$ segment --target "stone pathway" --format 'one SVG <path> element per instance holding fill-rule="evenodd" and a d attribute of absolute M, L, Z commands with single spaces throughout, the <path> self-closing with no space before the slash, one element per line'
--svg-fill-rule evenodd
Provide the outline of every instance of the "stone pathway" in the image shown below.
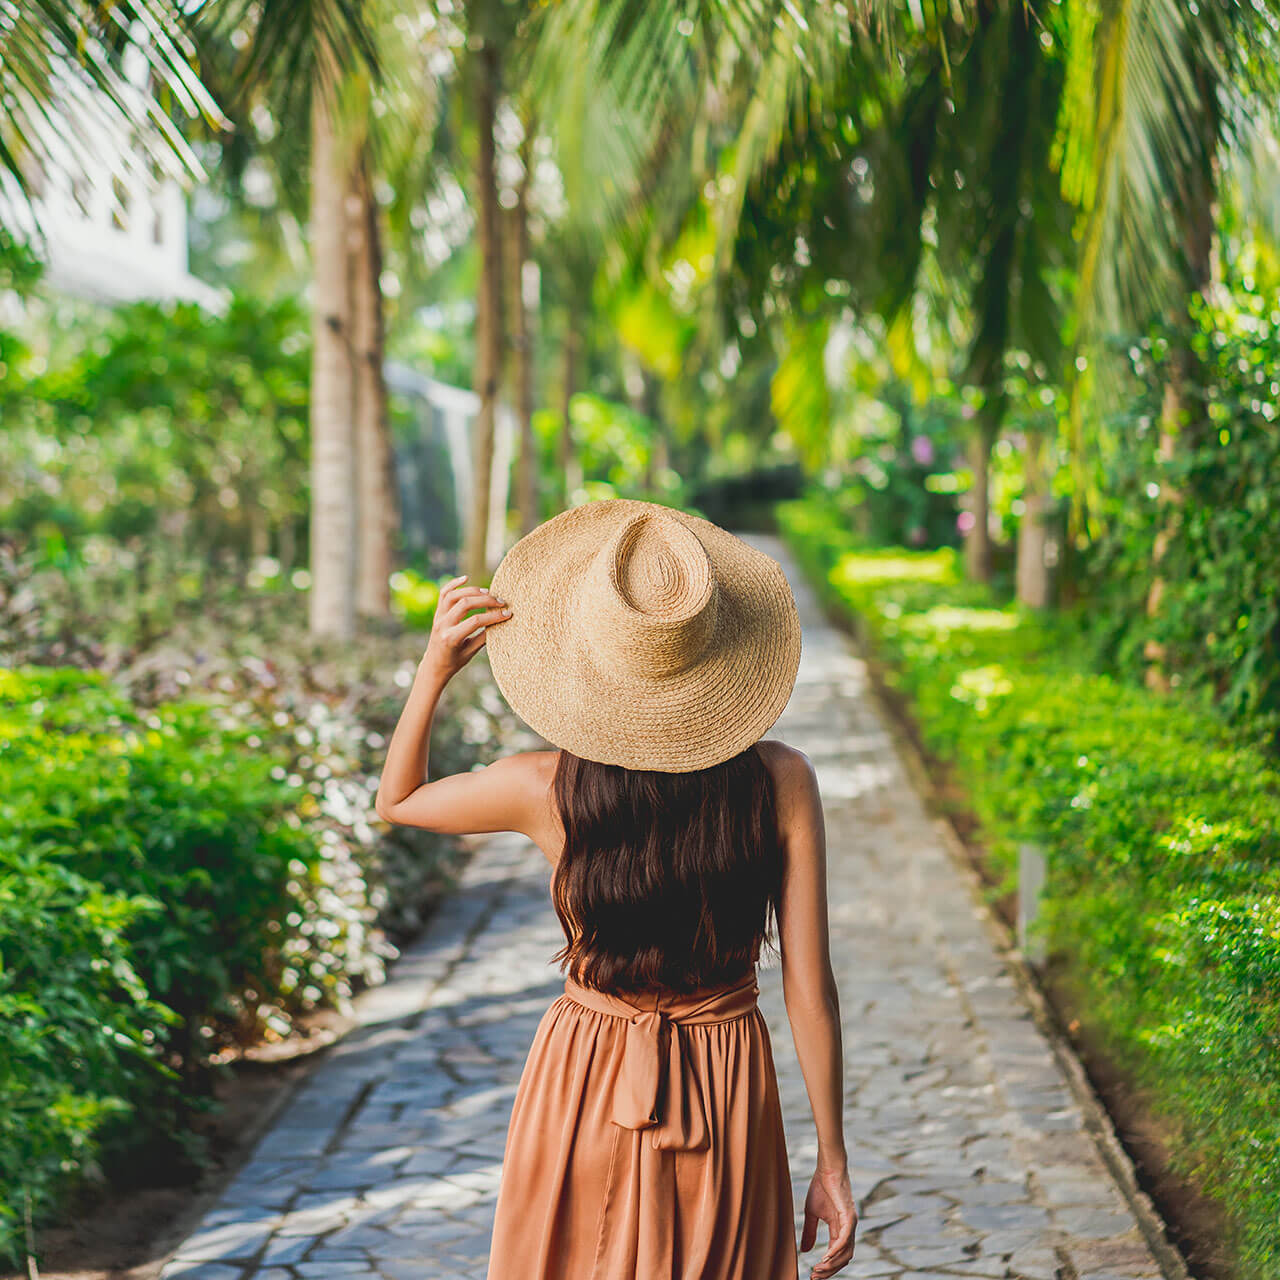
<path fill-rule="evenodd" d="M 1162 1275 L 1084 1125 L 1082 1115 L 1011 974 L 994 949 L 966 878 L 951 861 L 921 806 L 868 693 L 864 666 L 823 616 L 778 543 L 756 540 L 787 565 L 804 621 L 803 661 L 792 702 L 771 734 L 804 749 L 820 773 L 828 830 L 833 953 L 845 1028 L 847 1138 L 864 1220 L 848 1278 L 988 1277 L 1033 1280 L 1155 1280 Z M 311 1075 L 213 1209 L 161 1273 L 168 1280 L 328 1280 L 342 1276 L 388 1280 L 483 1280 L 510 1105 L 536 1023 L 563 986 L 547 959 L 562 940 L 548 896 L 549 868 L 541 854 L 519 836 L 485 840 L 421 943 L 397 962 L 391 983 L 360 998 L 358 1027 Z M 815 1151 L 812 1122 L 783 1007 L 776 960 L 761 967 L 761 1000 L 773 1039 L 793 1172 L 798 1225 Z M 801 1258 L 801 1276 L 822 1254 L 825 1226 L 817 1250 Z"/>

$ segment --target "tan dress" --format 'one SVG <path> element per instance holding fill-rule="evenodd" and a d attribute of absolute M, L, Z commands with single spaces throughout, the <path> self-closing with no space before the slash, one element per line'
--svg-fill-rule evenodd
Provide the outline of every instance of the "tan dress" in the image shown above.
<path fill-rule="evenodd" d="M 487 1280 L 797 1280 L 798 1267 L 791 1187 L 771 1042 L 757 1002 L 758 988 L 754 969 L 740 980 L 687 995 L 654 992 L 622 998 L 586 988 L 569 979 L 539 1024 L 514 1100 L 497 1205 Z"/>

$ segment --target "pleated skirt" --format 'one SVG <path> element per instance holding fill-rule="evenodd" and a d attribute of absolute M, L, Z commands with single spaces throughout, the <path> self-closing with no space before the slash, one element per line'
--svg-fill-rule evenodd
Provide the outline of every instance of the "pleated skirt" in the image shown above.
<path fill-rule="evenodd" d="M 798 1280 L 798 1263 L 791 1187 L 775 1067 L 767 1026 L 757 1005 L 754 973 L 747 989 L 707 988 L 694 996 L 627 995 L 626 1001 L 582 989 L 570 980 L 540 1021 L 513 1101 L 493 1231 L 487 1280 Z"/>

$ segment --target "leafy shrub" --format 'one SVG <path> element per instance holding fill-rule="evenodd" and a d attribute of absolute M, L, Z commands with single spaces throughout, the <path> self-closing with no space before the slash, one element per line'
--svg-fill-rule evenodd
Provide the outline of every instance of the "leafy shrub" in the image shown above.
<path fill-rule="evenodd" d="M 194 304 L 138 302 L 104 313 L 59 300 L 47 320 L 52 349 L 48 361 L 13 363 L 1 436 L 0 515 L 10 530 L 53 532 L 73 546 L 83 535 L 98 534 L 120 541 L 143 539 L 162 553 L 173 547 L 203 554 L 265 552 L 272 536 L 301 545 L 305 536 L 308 446 L 307 425 L 309 337 L 305 312 L 292 299 L 273 303 L 238 295 L 218 317 Z"/>
<path fill-rule="evenodd" d="M 272 760 L 244 750 L 244 735 L 223 729 L 205 707 L 178 704 L 139 714 L 102 676 L 76 671 L 24 668 L 0 672 L 0 869 L 0 953 L 4 958 L 0 997 L 14 1018 L 6 1033 L 5 1091 L 16 1095 L 0 1165 L 21 1170 L 17 1179 L 3 1184 L 32 1196 L 37 1212 L 103 1146 L 109 1150 L 184 1139 L 182 1099 L 203 1063 L 204 1040 L 220 1029 L 250 1024 L 261 1001 L 302 1008 L 304 981 L 316 981 L 311 947 L 302 944 L 296 885 L 314 876 L 321 861 L 316 837 L 297 816 L 299 786 L 271 779 Z M 44 1099 L 45 1121 L 25 1125 L 34 1100 Z M 6 1192 L 0 1220 L 17 1213 Z"/>
<path fill-rule="evenodd" d="M 25 1194 L 40 1222 L 54 1215 L 66 1191 L 88 1175 L 202 1159 L 191 1113 L 211 1107 L 212 1072 L 251 1042 L 288 1036 L 298 1016 L 322 1004 L 343 1009 L 358 988 L 380 982 L 398 943 L 416 935 L 459 866 L 462 845 L 452 838 L 383 823 L 372 810 L 378 775 L 426 637 L 394 620 L 367 624 L 358 645 L 316 643 L 307 634 L 304 590 L 275 574 L 244 582 L 211 574 L 189 595 L 173 580 L 133 585 L 117 556 L 60 559 L 12 540 L 0 547 L 0 699 L 0 1104 L 0 1256 L 14 1248 Z M 452 680 L 432 731 L 431 776 L 468 769 L 510 733 L 513 723 L 480 658 Z"/>
<path fill-rule="evenodd" d="M 0 1258 L 13 1254 L 28 1196 L 35 1214 L 54 1202 L 93 1161 L 99 1133 L 110 1119 L 129 1115 L 139 1097 L 154 1097 L 170 1079 L 155 1047 L 173 1024 L 173 1013 L 151 998 L 131 963 L 132 950 L 124 935 L 162 910 L 157 900 L 111 893 L 58 862 L 29 851 L 7 835 L 0 839 Z"/>
<path fill-rule="evenodd" d="M 779 507 L 782 530 L 829 603 L 847 614 L 886 666 L 886 679 L 907 698 L 926 748 L 952 767 L 982 825 L 994 865 L 1012 882 L 1017 842 L 1031 840 L 1045 848 L 1050 865 L 1043 926 L 1053 962 L 1071 993 L 1077 1015 L 1148 1092 L 1153 1106 L 1179 1135 L 1174 1159 L 1221 1203 L 1232 1232 L 1240 1280 L 1268 1280 L 1280 1265 L 1280 772 L 1259 733 L 1230 727 L 1195 697 L 1158 694 L 1091 670 L 1079 620 L 1040 617 L 995 600 L 985 588 L 960 581 L 953 552 L 861 547 L 826 511 L 804 502 Z"/>
<path fill-rule="evenodd" d="M 1140 674 L 1152 641 L 1163 651 L 1162 665 L 1174 683 L 1206 690 L 1226 716 L 1238 722 L 1251 720 L 1280 734 L 1280 599 L 1274 587 L 1280 575 L 1280 506 L 1274 501 L 1275 477 L 1280 470 L 1280 426 L 1276 409 L 1280 386 L 1280 296 L 1259 282 L 1247 261 L 1232 267 L 1215 303 L 1195 295 L 1188 332 L 1161 332 L 1128 348 L 1134 390 L 1108 435 L 1107 482 L 1100 515 L 1104 532 L 1092 553 L 1091 576 L 1109 603 L 1096 613 L 1096 647 L 1128 675 Z M 1171 451 L 1160 450 L 1160 403 L 1172 376 L 1170 362 L 1187 347 L 1195 353 L 1195 374 L 1184 383 L 1185 407 Z M 1148 616 L 1146 596 L 1157 573 L 1162 584 L 1158 608 Z"/>
<path fill-rule="evenodd" d="M 312 948 L 296 908 L 323 874 L 318 832 L 304 824 L 308 807 L 301 777 L 283 773 L 272 755 L 251 749 L 251 730 L 225 722 L 215 708 L 197 703 L 163 703 L 147 713 L 138 710 L 99 674 L 56 669 L 23 668 L 0 672 L 0 697 L 4 700 L 3 841 L 69 867 L 111 892 L 158 901 L 164 911 L 130 933 L 133 964 L 147 991 L 183 1019 L 168 1048 L 187 1070 L 198 1064 L 198 1036 L 211 1034 L 214 1024 L 257 1032 L 256 1010 L 264 1001 L 297 1009 L 349 993 L 348 979 L 367 968 L 380 977 L 378 959 L 362 955 L 373 912 L 366 895 L 349 894 L 336 912 L 316 911 L 308 926 L 324 922 L 325 947 Z"/>

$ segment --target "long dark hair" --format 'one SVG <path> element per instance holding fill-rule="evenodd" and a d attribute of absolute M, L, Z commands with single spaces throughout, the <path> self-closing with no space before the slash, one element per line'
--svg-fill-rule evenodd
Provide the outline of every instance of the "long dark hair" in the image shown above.
<path fill-rule="evenodd" d="M 758 959 L 762 944 L 774 947 L 782 865 L 772 776 L 754 745 L 725 762 L 706 769 L 683 773 L 633 770 L 586 760 L 561 750 L 554 778 L 554 794 L 565 832 L 565 845 L 552 879 L 552 899 L 567 939 L 554 958 L 581 985 L 618 993 L 656 988 L 684 992 L 739 977 Z"/>

